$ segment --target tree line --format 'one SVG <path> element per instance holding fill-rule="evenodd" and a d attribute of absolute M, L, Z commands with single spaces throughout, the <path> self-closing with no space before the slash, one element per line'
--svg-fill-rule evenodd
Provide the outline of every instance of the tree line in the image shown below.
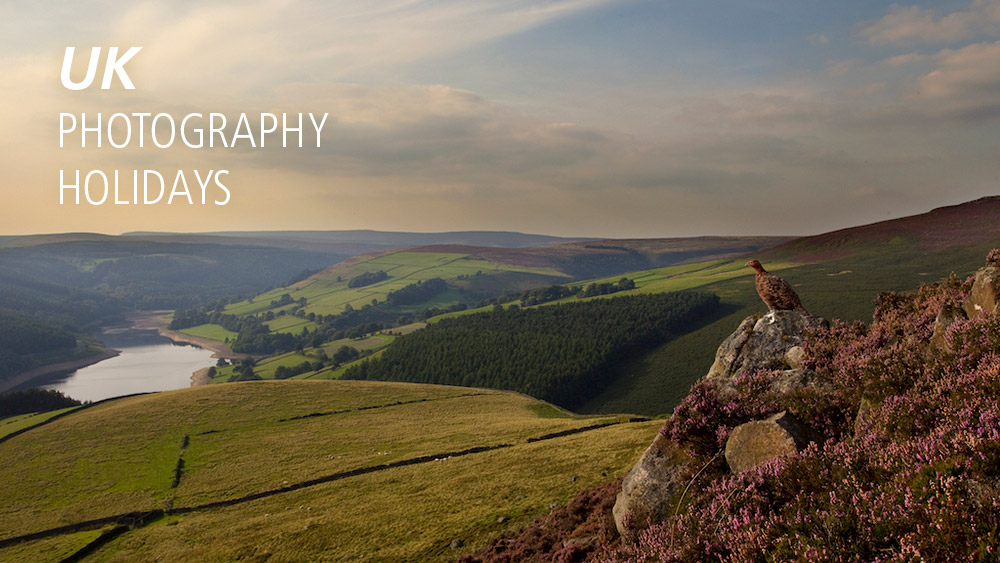
<path fill-rule="evenodd" d="M 0 379 L 32 367 L 32 355 L 71 351 L 76 345 L 77 341 L 74 336 L 61 327 L 34 319 L 26 315 L 11 311 L 0 309 Z"/>
<path fill-rule="evenodd" d="M 396 340 L 382 355 L 347 370 L 343 378 L 431 383 L 514 390 L 573 409 L 596 395 L 612 382 L 614 365 L 635 354 L 643 352 L 683 332 L 693 323 L 717 309 L 720 300 L 714 294 L 698 292 L 660 293 L 570 303 L 533 309 L 495 307 L 492 311 L 443 320 Z"/>
<path fill-rule="evenodd" d="M 446 290 L 447 286 L 446 282 L 440 278 L 434 278 L 424 281 L 417 281 L 416 283 L 410 284 L 398 290 L 389 292 L 387 296 L 387 301 L 393 305 L 411 305 L 425 302 Z"/>
<path fill-rule="evenodd" d="M 80 401 L 71 398 L 58 391 L 33 388 L 0 394 L 0 418 L 22 414 L 55 410 L 80 405 Z"/>
<path fill-rule="evenodd" d="M 380 270 L 376 272 L 365 272 L 352 278 L 348 283 L 348 288 L 357 288 L 366 286 L 386 280 L 390 276 L 384 271 Z"/>
<path fill-rule="evenodd" d="M 259 315 L 235 315 L 224 312 L 226 302 L 221 300 L 203 307 L 177 311 L 168 327 L 172 330 L 180 330 L 206 324 L 216 324 L 238 335 L 227 343 L 234 352 L 249 354 L 275 354 L 319 346 L 333 340 L 358 337 L 398 325 L 412 323 L 414 318 L 422 320 L 444 313 L 465 310 L 467 305 L 460 303 L 445 307 L 431 307 L 415 313 L 401 315 L 389 308 L 422 303 L 448 289 L 447 283 L 439 277 L 409 285 L 389 293 L 386 301 L 375 304 L 367 304 L 357 309 L 348 304 L 342 313 L 323 315 L 304 311 L 307 301 L 304 296 L 295 301 L 288 292 L 268 304 L 273 308 L 297 305 L 292 309 L 269 310 Z M 285 315 L 292 315 L 316 323 L 313 330 L 304 329 L 298 333 L 271 332 L 268 322 Z"/>
<path fill-rule="evenodd" d="M 631 290 L 636 288 L 635 281 L 627 277 L 623 277 L 616 283 L 605 282 L 601 283 L 591 283 L 585 287 L 578 285 L 555 285 L 539 288 L 525 290 L 521 292 L 508 292 L 500 296 L 486 299 L 479 303 L 479 307 L 497 304 L 504 304 L 519 301 L 521 306 L 534 306 L 574 296 L 584 298 L 613 294 L 618 292 Z"/>

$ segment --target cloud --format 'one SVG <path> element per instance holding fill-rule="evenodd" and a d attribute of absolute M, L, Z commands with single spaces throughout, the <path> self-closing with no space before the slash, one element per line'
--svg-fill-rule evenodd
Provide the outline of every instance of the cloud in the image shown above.
<path fill-rule="evenodd" d="M 936 114 L 970 119 L 976 121 L 1000 117 L 1000 97 L 996 96 L 1000 89 L 1000 41 L 992 43 L 982 43 L 970 45 L 957 50 L 945 50 L 934 56 L 938 64 L 936 69 L 920 77 L 916 83 L 915 98 L 928 103 L 929 109 Z"/>
<path fill-rule="evenodd" d="M 0 90 L 0 122 L 13 134 L 0 141 L 0 176 L 8 189 L 0 219 L 10 230 L 244 228 L 370 228 L 423 230 L 492 228 L 582 235 L 662 236 L 671 234 L 806 233 L 882 218 L 886 210 L 920 211 L 936 204 L 944 184 L 959 191 L 995 178 L 995 134 L 963 121 L 991 116 L 992 95 L 1000 83 L 1000 47 L 989 42 L 932 54 L 911 53 L 866 66 L 867 53 L 838 51 L 835 64 L 794 70 L 794 77 L 764 83 L 727 77 L 725 89 L 654 87 L 598 73 L 567 85 L 558 70 L 548 77 L 558 94 L 519 83 L 533 103 L 524 104 L 503 92 L 468 91 L 477 82 L 453 70 L 432 75 L 443 83 L 411 84 L 394 71 L 411 63 L 454 53 L 604 4 L 603 0 L 418 0 L 311 2 L 300 0 L 250 0 L 244 3 L 188 2 L 130 4 L 110 27 L 98 28 L 94 19 L 73 29 L 73 43 L 95 36 L 106 45 L 142 44 L 145 50 L 128 66 L 137 91 L 67 93 L 57 85 L 66 28 L 44 48 L 0 58 L 0 71 L 19 87 Z M 61 111 L 165 111 L 179 117 L 191 112 L 225 112 L 233 121 L 239 112 L 330 112 L 321 149 L 234 149 L 161 151 L 57 150 L 57 114 Z M 224 210 L 61 209 L 52 203 L 58 168 L 231 169 L 233 204 Z M 826 35 L 808 38 L 819 47 L 830 44 Z M 495 62 L 476 56 L 486 74 Z"/>
<path fill-rule="evenodd" d="M 298 0 L 253 0 L 249 2 L 202 2 L 177 5 L 169 3 L 142 3 L 125 10 L 110 35 L 121 41 L 143 46 L 142 63 L 145 69 L 146 89 L 186 91 L 198 86 L 205 91 L 217 90 L 245 97 L 249 95 L 259 96 L 274 83 L 293 81 L 314 82 L 347 81 L 358 74 L 385 73 L 392 67 L 464 50 L 476 45 L 521 32 L 610 2 L 611 0 L 389 0 L 340 0 L 333 2 Z"/>
<path fill-rule="evenodd" d="M 810 43 L 815 46 L 827 46 L 830 44 L 830 40 L 828 36 L 824 34 L 810 34 L 807 38 Z"/>
<path fill-rule="evenodd" d="M 914 6 L 892 5 L 885 16 L 877 21 L 864 23 L 860 28 L 861 35 L 871 44 L 888 44 L 914 42 L 933 43 L 946 43 L 969 39 L 980 33 L 994 33 L 1000 29 L 1000 0 L 974 0 L 967 9 L 953 12 L 939 18 L 932 10 Z"/>
<path fill-rule="evenodd" d="M 832 77 L 837 77 L 844 76 L 851 72 L 858 64 L 858 60 L 844 60 L 830 63 L 827 68 L 827 74 Z"/>
<path fill-rule="evenodd" d="M 835 108 L 832 104 L 821 99 L 817 93 L 776 89 L 769 92 L 749 92 L 727 96 L 704 96 L 681 100 L 674 122 L 701 128 L 709 128 L 727 132 L 755 130 L 767 131 L 773 134 L 787 134 L 801 131 L 800 126 L 807 124 L 811 127 L 829 117 Z"/>
<path fill-rule="evenodd" d="M 932 57 L 915 52 L 893 56 L 883 60 L 881 63 L 890 66 L 896 67 L 913 64 L 925 63 L 934 59 Z"/>

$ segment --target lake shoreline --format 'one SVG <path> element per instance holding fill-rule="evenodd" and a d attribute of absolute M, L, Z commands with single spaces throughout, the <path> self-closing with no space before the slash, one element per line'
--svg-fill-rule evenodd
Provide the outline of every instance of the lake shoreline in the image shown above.
<path fill-rule="evenodd" d="M 207 385 L 211 383 L 211 377 L 209 377 L 209 373 L 211 368 L 203 368 L 196 371 L 191 375 L 191 387 L 197 387 Z"/>
<path fill-rule="evenodd" d="M 248 356 L 235 353 L 222 342 L 186 334 L 168 329 L 172 311 L 147 311 L 133 314 L 128 317 L 131 328 L 137 330 L 156 330 L 158 334 L 175 343 L 192 345 L 213 352 L 212 358 L 223 358 L 233 361 L 241 360 Z M 56 374 L 75 371 L 121 355 L 120 351 L 109 348 L 99 353 L 82 358 L 40 366 L 0 381 L 0 394 L 15 389 L 31 387 L 31 383 L 35 380 Z M 190 386 L 195 387 L 209 384 L 211 379 L 208 375 L 209 367 L 194 371 L 190 376 Z"/>
<path fill-rule="evenodd" d="M 74 371 L 121 355 L 119 350 L 108 349 L 97 354 L 83 358 L 41 366 L 0 381 L 0 394 L 29 384 L 32 380 L 59 373 Z"/>
<path fill-rule="evenodd" d="M 161 335 L 176 343 L 190 344 L 213 352 L 213 358 L 224 358 L 230 360 L 242 360 L 248 356 L 244 354 L 236 354 L 224 343 L 219 341 L 187 334 L 172 330 L 168 328 L 171 311 L 151 311 L 132 315 L 129 319 L 132 323 L 133 328 L 140 330 L 147 329 L 155 329 Z"/>

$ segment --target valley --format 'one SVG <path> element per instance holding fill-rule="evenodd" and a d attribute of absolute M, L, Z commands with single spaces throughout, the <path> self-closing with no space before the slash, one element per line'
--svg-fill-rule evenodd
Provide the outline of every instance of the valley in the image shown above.
<path fill-rule="evenodd" d="M 379 250 L 356 255 L 296 277 L 287 283 L 238 296 L 224 295 L 222 282 L 204 294 L 176 292 L 174 313 L 162 313 L 146 324 L 170 325 L 169 334 L 232 354 L 202 375 L 205 386 L 108 400 L 45 413 L 0 418 L 0 466 L 6 476 L 0 535 L 0 560 L 142 560 L 155 552 L 160 560 L 304 559 L 320 552 L 327 559 L 449 561 L 487 545 L 504 532 L 515 533 L 583 491 L 611 483 L 625 472 L 711 364 L 718 344 L 746 317 L 765 313 L 744 261 L 752 255 L 792 284 L 810 313 L 847 321 L 870 320 L 877 296 L 955 277 L 952 286 L 981 267 L 983 254 L 1000 243 L 1000 198 L 990 198 L 913 217 L 814 237 L 760 241 L 747 252 L 728 255 L 714 242 L 695 257 L 670 264 L 685 245 L 674 240 L 575 242 L 532 248 L 473 247 L 454 244 Z M 35 259 L 18 250 L 5 282 L 27 299 L 5 301 L 22 307 L 7 317 L 41 337 L 74 326 L 58 343 L 85 342 L 82 322 L 58 326 L 59 319 L 86 319 L 86 309 L 122 319 L 144 299 L 142 278 L 113 287 L 117 274 L 72 287 L 28 284 L 29 273 L 69 268 L 84 280 L 95 263 L 68 259 L 61 242 Z M 548 362 L 560 377 L 580 378 L 588 392 L 567 396 L 549 394 L 537 374 L 512 387 L 513 381 Z M 654 318 L 679 320 L 648 340 L 641 309 L 626 310 L 642 300 L 665 302 Z M 574 354 L 613 343 L 606 360 L 577 364 Z M 599 321 L 546 325 L 572 311 Z M 714 304 L 685 317 L 683 299 Z M 496 389 L 515 389 L 571 407 L 576 414 L 529 396 Z M 611 337 L 616 329 L 644 343 L 637 347 Z M 26 322 L 26 306 L 42 312 L 41 321 Z M 90 297 L 72 302 L 56 297 L 62 291 Z M 412 376 L 423 383 L 382 381 Z"/>

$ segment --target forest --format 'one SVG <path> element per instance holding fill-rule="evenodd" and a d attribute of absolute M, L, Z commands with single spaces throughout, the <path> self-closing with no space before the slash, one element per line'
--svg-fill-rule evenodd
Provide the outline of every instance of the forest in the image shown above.
<path fill-rule="evenodd" d="M 719 297 L 698 291 L 609 298 L 529 309 L 495 307 L 492 311 L 442 320 L 424 329 L 399 338 L 381 356 L 352 367 L 343 376 L 348 379 L 383 380 L 482 387 L 518 391 L 571 409 L 597 394 L 613 381 L 615 364 L 632 355 L 659 345 L 715 310 L 719 305 Z"/>
<path fill-rule="evenodd" d="M 43 412 L 81 405 L 81 402 L 66 396 L 59 391 L 34 388 L 0 394 L 0 418 L 35 412 Z"/>
<path fill-rule="evenodd" d="M 31 356 L 38 354 L 72 350 L 77 344 L 76 338 L 58 325 L 33 319 L 28 316 L 12 311 L 0 309 L 0 379 L 32 367 Z"/>

